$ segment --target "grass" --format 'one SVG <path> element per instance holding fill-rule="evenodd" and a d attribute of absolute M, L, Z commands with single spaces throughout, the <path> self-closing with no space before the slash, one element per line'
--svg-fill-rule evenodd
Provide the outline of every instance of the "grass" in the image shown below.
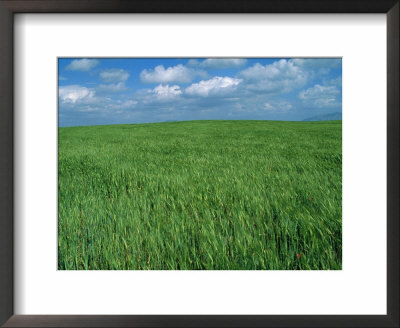
<path fill-rule="evenodd" d="M 342 269 L 342 121 L 311 122 L 243 121 L 191 121 L 144 124 L 59 128 L 59 176 L 58 267 L 62 270 L 237 270 L 255 270 Z"/>

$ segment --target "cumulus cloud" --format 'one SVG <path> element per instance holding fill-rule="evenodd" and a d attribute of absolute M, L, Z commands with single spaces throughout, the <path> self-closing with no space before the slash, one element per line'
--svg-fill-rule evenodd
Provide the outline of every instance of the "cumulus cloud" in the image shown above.
<path fill-rule="evenodd" d="M 201 61 L 195 60 L 189 60 L 188 65 L 191 66 L 198 66 L 202 68 L 215 69 L 223 69 L 228 68 L 239 67 L 245 65 L 247 61 L 246 59 L 239 58 L 235 59 L 231 58 L 209 58 L 199 62 Z"/>
<path fill-rule="evenodd" d="M 90 70 L 99 64 L 99 60 L 95 59 L 77 59 L 75 60 L 74 60 L 68 65 L 66 67 L 67 70 L 80 71 L 88 71 Z"/>
<path fill-rule="evenodd" d="M 321 76 L 328 75 L 332 69 L 337 69 L 341 68 L 342 62 L 341 58 L 298 58 L 292 60 L 294 64 L 304 70 L 308 71 L 311 78 Z"/>
<path fill-rule="evenodd" d="M 342 64 L 341 58 L 297 58 L 292 60 L 293 63 L 297 66 L 306 68 L 311 69 L 323 69 L 340 68 Z"/>
<path fill-rule="evenodd" d="M 338 97 L 340 96 L 340 92 L 336 86 L 325 86 L 318 84 L 300 92 L 298 97 L 308 104 L 318 108 L 334 106 L 338 104 Z"/>
<path fill-rule="evenodd" d="M 71 85 L 67 86 L 63 86 L 59 87 L 59 96 L 60 100 L 64 103 L 73 103 L 73 104 L 79 101 L 93 99 L 95 92 L 94 90 L 82 86 L 76 85 Z"/>
<path fill-rule="evenodd" d="M 98 85 L 98 86 L 96 89 L 100 92 L 109 93 L 122 92 L 127 90 L 127 87 L 126 87 L 124 82 L 118 82 L 120 83 L 102 84 Z"/>
<path fill-rule="evenodd" d="M 283 101 L 265 102 L 263 108 L 261 108 L 265 111 L 277 111 L 284 112 L 288 111 L 293 108 L 293 106 L 290 102 L 281 100 Z"/>
<path fill-rule="evenodd" d="M 340 89 L 342 88 L 342 78 L 343 77 L 339 76 L 338 77 L 328 80 L 324 82 L 324 85 L 333 86 L 334 86 Z"/>
<path fill-rule="evenodd" d="M 205 97 L 211 95 L 225 95 L 236 89 L 235 88 L 243 81 L 240 79 L 228 77 L 221 77 L 217 76 L 213 78 L 208 80 L 203 80 L 197 83 L 191 85 L 185 89 L 185 93 L 192 96 L 200 96 Z"/>
<path fill-rule="evenodd" d="M 207 76 L 206 72 L 189 68 L 181 64 L 177 65 L 178 66 L 168 67 L 166 70 L 163 65 L 159 65 L 152 69 L 145 69 L 141 72 L 140 77 L 141 81 L 145 83 L 188 83 L 192 81 L 196 76 Z"/>
<path fill-rule="evenodd" d="M 172 100 L 176 98 L 182 94 L 182 91 L 181 91 L 179 86 L 175 85 L 171 86 L 167 85 L 162 85 L 160 84 L 151 91 L 151 93 L 155 95 L 158 100 L 162 100 L 163 101 L 168 100 Z"/>
<path fill-rule="evenodd" d="M 108 69 L 100 72 L 100 79 L 104 82 L 110 83 L 125 82 L 129 77 L 129 73 L 126 71 L 122 69 Z"/>
<path fill-rule="evenodd" d="M 239 75 L 245 82 L 248 89 L 253 91 L 274 92 L 288 92 L 296 88 L 302 87 L 307 81 L 307 72 L 303 71 L 301 67 L 297 66 L 290 60 L 281 59 L 281 60 L 271 63 L 273 64 L 262 65 L 258 63 L 240 72 Z"/>
<path fill-rule="evenodd" d="M 271 104 L 267 102 L 267 103 L 264 104 L 264 110 L 273 110 L 274 108 L 275 107 Z"/>
<path fill-rule="evenodd" d="M 110 107 L 111 109 L 115 109 L 117 110 L 134 108 L 138 103 L 138 101 L 130 99 L 124 101 L 118 100 L 111 104 Z"/>
<path fill-rule="evenodd" d="M 138 101 L 134 99 L 120 99 L 97 94 L 95 90 L 78 85 L 71 85 L 59 87 L 60 111 L 75 112 L 89 112 L 114 113 L 119 110 L 122 111 L 132 109 L 138 104 Z"/>

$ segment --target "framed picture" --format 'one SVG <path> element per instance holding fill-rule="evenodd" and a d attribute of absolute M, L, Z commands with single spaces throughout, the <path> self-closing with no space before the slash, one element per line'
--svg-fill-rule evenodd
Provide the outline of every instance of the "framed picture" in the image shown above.
<path fill-rule="evenodd" d="M 1 189 L 0 323 L 6 327 L 28 326 L 233 326 L 300 327 L 355 326 L 398 327 L 399 183 L 399 5 L 398 1 L 318 1 L 304 2 L 292 1 L 247 1 L 187 3 L 180 1 L 97 1 L 85 2 L 53 1 L 0 1 L 1 33 L 1 139 L 0 180 Z"/>

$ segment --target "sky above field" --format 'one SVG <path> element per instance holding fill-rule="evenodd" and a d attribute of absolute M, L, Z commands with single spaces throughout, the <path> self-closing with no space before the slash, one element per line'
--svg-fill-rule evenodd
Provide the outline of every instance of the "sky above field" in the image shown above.
<path fill-rule="evenodd" d="M 104 124 L 122 124 L 190 120 L 236 119 L 255 120 L 302 120 L 316 116 L 321 117 L 333 113 L 342 113 L 342 59 L 332 58 L 268 58 L 199 58 L 193 59 L 173 58 L 60 58 L 58 64 L 59 97 L 58 102 L 59 126 L 78 126 Z"/>

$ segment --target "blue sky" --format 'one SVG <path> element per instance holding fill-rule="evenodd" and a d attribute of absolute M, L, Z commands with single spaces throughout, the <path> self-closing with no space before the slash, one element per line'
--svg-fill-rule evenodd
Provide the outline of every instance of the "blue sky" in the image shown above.
<path fill-rule="evenodd" d="M 78 126 L 104 124 L 123 124 L 170 121 L 216 119 L 287 120 L 301 120 L 318 115 L 323 115 L 342 111 L 342 63 L 340 58 L 199 58 L 193 59 L 177 58 L 59 58 L 58 65 L 59 101 L 59 126 Z"/>

